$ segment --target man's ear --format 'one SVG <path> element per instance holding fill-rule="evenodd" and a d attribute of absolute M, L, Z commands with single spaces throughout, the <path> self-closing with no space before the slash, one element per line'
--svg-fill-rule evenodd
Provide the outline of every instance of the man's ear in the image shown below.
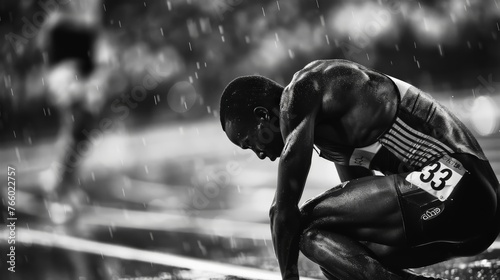
<path fill-rule="evenodd" d="M 261 106 L 257 106 L 254 110 L 254 115 L 260 120 L 269 120 L 270 116 L 268 110 L 265 108 Z"/>

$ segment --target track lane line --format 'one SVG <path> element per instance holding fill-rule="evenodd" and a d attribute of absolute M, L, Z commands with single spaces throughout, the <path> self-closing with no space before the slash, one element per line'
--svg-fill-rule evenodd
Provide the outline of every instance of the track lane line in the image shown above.
<path fill-rule="evenodd" d="M 153 263 L 163 265 L 183 268 L 214 273 L 224 275 L 230 275 L 250 279 L 277 280 L 281 280 L 281 275 L 278 273 L 259 269 L 227 264 L 181 256 L 160 252 L 155 252 L 122 246 L 88 240 L 69 236 L 35 230 L 29 230 L 21 228 L 17 230 L 18 237 L 16 241 L 23 243 L 33 244 L 50 247 L 53 247 L 111 257 L 121 259 Z M 6 242 L 8 234 L 6 230 L 1 230 L 0 239 Z M 308 280 L 313 280 L 316 278 L 301 277 L 301 279 Z"/>

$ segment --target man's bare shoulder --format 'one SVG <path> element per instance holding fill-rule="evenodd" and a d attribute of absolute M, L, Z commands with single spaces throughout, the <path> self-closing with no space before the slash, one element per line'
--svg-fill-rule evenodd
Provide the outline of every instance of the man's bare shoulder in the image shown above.
<path fill-rule="evenodd" d="M 351 61 L 339 59 L 333 59 L 331 60 L 317 60 L 310 63 L 294 74 L 291 82 L 285 87 L 281 101 L 281 109 L 288 111 L 307 111 L 307 108 L 313 106 L 317 102 L 325 101 L 334 99 L 340 103 L 344 98 L 349 96 L 348 92 L 355 88 L 360 88 L 369 78 L 366 74 L 366 67 Z"/>
<path fill-rule="evenodd" d="M 316 60 L 308 64 L 302 69 L 295 73 L 291 81 L 284 90 L 290 92 L 306 91 L 304 92 L 316 91 L 320 91 L 326 87 L 341 83 L 348 84 L 352 84 L 364 82 L 368 78 L 365 73 L 369 69 L 359 64 L 351 61 L 340 59 L 333 59 L 329 60 Z"/>

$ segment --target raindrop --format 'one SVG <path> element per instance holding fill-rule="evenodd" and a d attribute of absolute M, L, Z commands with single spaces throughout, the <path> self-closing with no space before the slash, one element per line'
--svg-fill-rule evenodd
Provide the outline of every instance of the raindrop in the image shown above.
<path fill-rule="evenodd" d="M 329 36 L 327 35 L 325 35 L 326 41 L 328 46 L 329 44 L 330 46 Z"/>
<path fill-rule="evenodd" d="M 276 1 L 277 6 L 278 10 L 279 12 L 280 10 L 280 8 L 279 1 Z"/>
<path fill-rule="evenodd" d="M 439 43 L 438 47 L 440 55 L 441 56 L 443 56 L 443 52 L 442 47 Z"/>
<path fill-rule="evenodd" d="M 231 236 L 230 239 L 230 248 L 233 249 L 237 247 L 236 242 L 233 236 Z"/>
<path fill-rule="evenodd" d="M 266 16 L 265 12 L 264 7 L 262 7 L 262 11 L 264 18 Z"/>
<path fill-rule="evenodd" d="M 164 36 L 164 33 L 163 28 L 160 28 L 161 35 Z"/>
<path fill-rule="evenodd" d="M 170 1 L 165 2 L 167 3 L 167 7 L 170 12 L 172 10 L 172 6 Z"/>
<path fill-rule="evenodd" d="M 154 238 L 152 232 L 149 232 L 149 233 L 151 240 L 155 241 L 154 240 Z"/>
<path fill-rule="evenodd" d="M 107 5 L 103 4 L 103 8 L 106 13 L 106 6 Z"/>
<path fill-rule="evenodd" d="M 203 256 L 207 255 L 207 251 L 206 249 L 199 240 L 197 240 L 197 244 L 201 251 L 202 255 L 205 255 Z"/>
<path fill-rule="evenodd" d="M 144 167 L 146 174 L 149 174 L 148 166 L 146 164 Z"/>

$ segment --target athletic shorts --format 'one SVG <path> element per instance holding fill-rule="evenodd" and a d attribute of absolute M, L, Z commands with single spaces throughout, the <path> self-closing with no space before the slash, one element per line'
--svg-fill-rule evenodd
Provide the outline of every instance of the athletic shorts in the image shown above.
<path fill-rule="evenodd" d="M 393 176 L 400 203 L 408 245 L 417 246 L 440 241 L 454 243 L 466 253 L 467 249 L 472 254 L 478 253 L 486 249 L 496 238 L 500 230 L 500 216 L 497 204 L 499 184 L 489 162 L 468 154 L 455 154 L 445 156 L 424 167 L 419 171 L 408 172 Z"/>

